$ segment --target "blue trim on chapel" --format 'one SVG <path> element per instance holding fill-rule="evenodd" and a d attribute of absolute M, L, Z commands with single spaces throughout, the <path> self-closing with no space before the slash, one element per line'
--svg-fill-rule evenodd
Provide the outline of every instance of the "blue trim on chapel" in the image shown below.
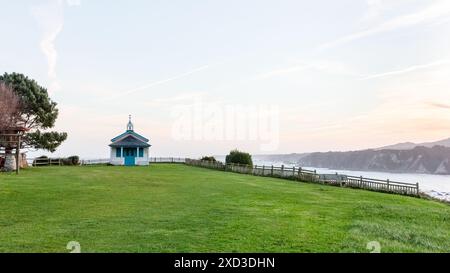
<path fill-rule="evenodd" d="M 131 135 L 130 135 L 123 138 L 118 141 L 112 143 L 108 146 L 112 147 L 121 148 L 119 147 L 130 148 L 138 148 L 136 147 L 145 148 L 150 147 L 151 145 L 143 141 L 138 139 Z"/>
<path fill-rule="evenodd" d="M 134 126 L 131 120 L 131 116 L 129 116 L 129 121 L 127 125 L 127 131 L 112 139 L 111 140 L 112 143 L 108 146 L 112 147 L 117 148 L 116 153 L 116 157 L 120 157 L 124 156 L 122 153 L 121 149 L 125 148 L 147 148 L 151 146 L 151 145 L 147 143 L 149 140 L 134 131 Z M 143 158 L 143 150 L 139 149 L 139 156 Z M 135 158 L 138 155 L 134 155 Z"/>
<path fill-rule="evenodd" d="M 146 138 L 133 131 L 127 131 L 118 136 L 112 139 L 111 138 L 111 142 L 116 142 L 116 141 L 125 137 L 128 135 L 132 135 L 136 137 L 141 139 L 142 141 L 147 142 L 150 140 Z"/>

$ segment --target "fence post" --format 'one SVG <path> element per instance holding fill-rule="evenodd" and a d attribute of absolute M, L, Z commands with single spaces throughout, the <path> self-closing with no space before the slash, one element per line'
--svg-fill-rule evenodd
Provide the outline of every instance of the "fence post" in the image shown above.
<path fill-rule="evenodd" d="M 364 177 L 360 176 L 360 188 L 362 188 L 363 178 Z"/>
<path fill-rule="evenodd" d="M 390 181 L 391 180 L 387 179 L 387 190 L 389 193 L 390 189 Z"/>
<path fill-rule="evenodd" d="M 271 176 L 273 176 L 274 171 L 274 167 L 272 164 L 271 169 Z"/>
<path fill-rule="evenodd" d="M 18 140 L 16 150 L 16 174 L 19 174 L 20 170 L 21 160 L 22 159 L 20 155 L 21 138 L 20 134 L 19 136 L 18 134 Z M 5 150 L 5 158 L 6 156 L 6 148 Z"/>
<path fill-rule="evenodd" d="M 295 165 L 293 168 L 293 177 L 295 177 Z"/>
<path fill-rule="evenodd" d="M 263 165 L 262 168 L 262 176 L 265 176 L 265 165 Z"/>
<path fill-rule="evenodd" d="M 340 187 L 343 187 L 343 182 L 340 178 L 338 172 L 335 173 L 336 177 L 336 182 L 339 182 Z"/>
<path fill-rule="evenodd" d="M 416 183 L 417 196 L 419 196 L 419 183 Z"/>
<path fill-rule="evenodd" d="M 284 177 L 284 165 L 282 165 L 281 168 L 281 177 Z"/>

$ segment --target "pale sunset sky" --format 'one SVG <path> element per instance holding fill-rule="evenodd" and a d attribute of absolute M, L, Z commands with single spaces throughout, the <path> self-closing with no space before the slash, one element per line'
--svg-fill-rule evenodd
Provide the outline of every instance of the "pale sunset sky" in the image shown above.
<path fill-rule="evenodd" d="M 137 132 L 150 139 L 152 156 L 192 156 L 226 154 L 230 149 L 237 148 L 256 154 L 366 149 L 407 141 L 419 142 L 432 141 L 450 137 L 450 0 L 282 0 L 278 1 L 252 0 L 147 0 L 117 1 L 95 0 L 54 0 L 12 1 L 0 0 L 2 38 L 0 44 L 0 73 L 20 72 L 48 88 L 51 98 L 58 103 L 60 113 L 55 130 L 67 131 L 70 138 L 56 151 L 55 156 L 79 155 L 84 158 L 108 158 L 110 139 L 123 132 L 130 113 Z M 188 119 L 176 115 L 178 106 L 190 107 L 199 101 L 204 109 L 211 107 L 223 112 L 228 106 L 273 107 L 277 109 L 270 122 L 275 123 L 277 143 L 271 150 L 262 150 L 261 145 L 268 140 L 245 138 L 222 139 L 206 136 L 180 140 L 174 128 Z M 199 118 L 193 118 L 190 127 L 221 118 L 204 112 Z"/>

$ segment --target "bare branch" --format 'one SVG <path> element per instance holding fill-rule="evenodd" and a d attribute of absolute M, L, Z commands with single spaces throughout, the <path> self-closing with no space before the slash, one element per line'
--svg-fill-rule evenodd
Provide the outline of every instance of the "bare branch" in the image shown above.
<path fill-rule="evenodd" d="M 21 105 L 20 98 L 16 94 L 9 86 L 2 82 L 0 82 L 0 129 L 4 129 L 10 127 L 20 126 L 22 122 L 21 115 L 20 117 Z"/>

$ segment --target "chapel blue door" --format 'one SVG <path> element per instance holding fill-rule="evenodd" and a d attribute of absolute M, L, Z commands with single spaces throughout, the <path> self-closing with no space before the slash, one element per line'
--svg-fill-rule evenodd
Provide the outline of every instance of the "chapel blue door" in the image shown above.
<path fill-rule="evenodd" d="M 135 160 L 137 153 L 136 149 L 134 148 L 128 148 L 124 149 L 124 156 L 125 166 L 134 166 L 135 164 Z"/>

